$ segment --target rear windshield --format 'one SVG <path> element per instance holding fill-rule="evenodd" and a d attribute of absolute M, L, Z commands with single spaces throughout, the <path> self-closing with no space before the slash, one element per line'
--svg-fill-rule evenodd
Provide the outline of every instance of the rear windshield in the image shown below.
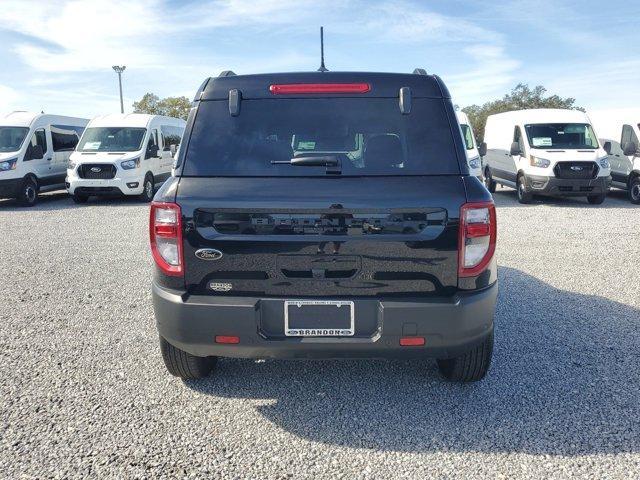
<path fill-rule="evenodd" d="M 316 98 L 312 99 L 267 99 L 242 101 L 240 116 L 230 116 L 227 101 L 204 101 L 200 104 L 189 142 L 182 174 L 186 176 L 326 176 L 329 171 L 347 176 L 460 174 L 454 142 L 442 99 L 414 99 L 410 115 L 400 114 L 397 98 Z M 289 164 L 290 159 L 299 157 L 323 157 L 339 165 L 331 168 L 325 165 L 305 166 Z"/>
<path fill-rule="evenodd" d="M 576 123 L 550 123 L 548 124 L 536 124 L 524 125 L 526 130 L 530 146 L 534 148 L 557 149 L 594 149 L 598 148 L 598 142 L 590 124 Z"/>

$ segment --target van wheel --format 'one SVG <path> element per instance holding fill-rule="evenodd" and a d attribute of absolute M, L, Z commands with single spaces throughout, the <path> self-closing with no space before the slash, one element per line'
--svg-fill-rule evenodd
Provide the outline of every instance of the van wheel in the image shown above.
<path fill-rule="evenodd" d="M 606 194 L 601 194 L 597 195 L 591 195 L 587 196 L 587 201 L 588 199 L 589 204 L 598 205 L 603 203 L 606 197 Z"/>
<path fill-rule="evenodd" d="M 479 345 L 473 348 L 461 356 L 450 359 L 438 359 L 437 362 L 439 370 L 442 376 L 448 380 L 460 382 L 471 382 L 481 380 L 487 372 L 490 366 L 494 342 L 493 331 L 488 338 Z"/>
<path fill-rule="evenodd" d="M 164 338 L 160 337 L 160 346 L 162 355 L 166 368 L 171 375 L 179 377 L 183 379 L 197 379 L 207 377 L 214 369 L 217 362 L 217 357 L 198 357 L 181 350 L 167 342 Z"/>
<path fill-rule="evenodd" d="M 18 203 L 23 206 L 31 207 L 37 204 L 38 198 L 38 185 L 36 180 L 31 177 L 27 177 L 23 182 L 18 193 L 17 198 Z"/>
<path fill-rule="evenodd" d="M 640 176 L 636 176 L 631 180 L 629 184 L 629 188 L 628 192 L 631 203 L 636 204 L 640 204 Z"/>
<path fill-rule="evenodd" d="M 74 203 L 79 204 L 83 204 L 87 202 L 88 200 L 88 196 L 84 195 L 79 195 L 73 194 L 75 195 L 71 195 L 71 197 Z"/>
<path fill-rule="evenodd" d="M 143 202 L 147 203 L 152 201 L 154 196 L 154 182 L 152 174 L 147 174 L 144 180 L 143 187 L 143 191 L 138 198 Z"/>
<path fill-rule="evenodd" d="M 489 168 L 488 166 L 485 170 L 485 177 L 484 179 L 486 188 L 487 188 L 490 193 L 495 193 L 496 189 L 496 183 L 493 179 Z"/>
<path fill-rule="evenodd" d="M 527 191 L 523 175 L 519 175 L 517 179 L 517 198 L 520 204 L 527 204 L 531 203 L 533 199 L 533 195 L 531 192 Z"/>

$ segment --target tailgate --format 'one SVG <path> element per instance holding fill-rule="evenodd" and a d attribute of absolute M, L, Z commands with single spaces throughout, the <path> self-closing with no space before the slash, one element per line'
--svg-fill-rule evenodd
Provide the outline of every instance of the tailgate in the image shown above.
<path fill-rule="evenodd" d="M 203 178 L 181 177 L 176 200 L 183 212 L 185 236 L 184 244 L 185 280 L 189 292 L 198 294 L 297 297 L 342 297 L 451 295 L 457 290 L 458 227 L 459 211 L 466 198 L 461 176 L 404 177 L 282 178 Z"/>

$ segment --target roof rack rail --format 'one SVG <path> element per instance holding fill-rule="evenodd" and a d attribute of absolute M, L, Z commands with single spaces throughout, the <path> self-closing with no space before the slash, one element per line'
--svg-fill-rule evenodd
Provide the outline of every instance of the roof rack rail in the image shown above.
<path fill-rule="evenodd" d="M 233 71 L 229 70 L 224 70 L 226 71 L 222 71 L 218 76 L 219 77 L 225 77 L 232 76 L 236 76 L 236 75 Z"/>
<path fill-rule="evenodd" d="M 413 74 L 420 75 L 428 75 L 425 69 L 421 68 L 415 68 L 413 72 Z"/>

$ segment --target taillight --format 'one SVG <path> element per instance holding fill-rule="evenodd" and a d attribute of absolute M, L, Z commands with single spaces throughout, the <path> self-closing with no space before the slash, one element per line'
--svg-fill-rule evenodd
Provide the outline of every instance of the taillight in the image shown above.
<path fill-rule="evenodd" d="M 491 202 L 481 202 L 477 203 L 469 203 L 462 205 L 460 213 L 459 248 L 459 267 L 458 272 L 460 277 L 466 277 L 479 275 L 485 269 L 492 259 L 495 252 L 497 231 L 495 205 Z"/>
<path fill-rule="evenodd" d="M 150 214 L 150 241 L 153 257 L 157 265 L 166 275 L 175 276 L 183 276 L 183 253 L 182 238 L 181 209 L 177 204 L 171 203 L 152 202 Z"/>
<path fill-rule="evenodd" d="M 302 94 L 325 93 L 346 93 L 361 94 L 369 92 L 371 88 L 370 84 L 366 83 L 322 83 L 320 84 L 274 84 L 270 85 L 269 89 L 272 94 Z"/>

